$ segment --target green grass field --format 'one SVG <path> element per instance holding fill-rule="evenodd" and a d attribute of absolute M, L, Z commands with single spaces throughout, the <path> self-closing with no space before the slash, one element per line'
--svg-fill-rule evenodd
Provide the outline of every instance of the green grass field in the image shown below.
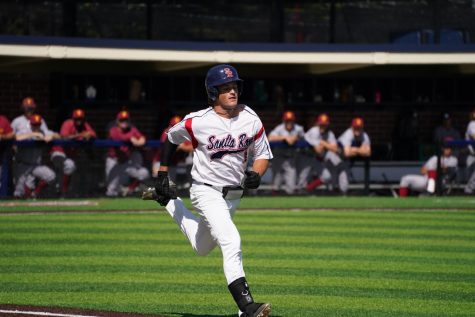
<path fill-rule="evenodd" d="M 242 236 L 245 270 L 255 298 L 272 302 L 274 316 L 475 316 L 475 198 L 431 198 L 419 199 L 294 197 L 290 198 L 245 198 L 235 219 Z M 237 311 L 225 284 L 219 248 L 206 257 L 197 257 L 176 225 L 166 213 L 126 213 L 4 214 L 0 216 L 0 304 L 20 304 L 73 307 L 177 316 L 235 316 Z M 51 210 L 164 210 L 154 203 L 131 199 L 95 200 L 96 206 L 51 207 L 31 206 L 1 206 L 1 212 Z M 336 210 L 308 210 L 304 208 L 336 208 Z M 271 208 L 285 208 L 280 211 Z"/>

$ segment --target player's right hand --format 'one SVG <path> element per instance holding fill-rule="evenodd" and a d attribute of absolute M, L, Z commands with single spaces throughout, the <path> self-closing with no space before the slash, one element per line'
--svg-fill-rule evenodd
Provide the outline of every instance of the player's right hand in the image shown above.
<path fill-rule="evenodd" d="M 157 195 L 168 196 L 170 196 L 170 187 L 169 183 L 168 172 L 164 171 L 159 171 L 157 174 L 156 182 L 155 184 L 155 188 Z"/>

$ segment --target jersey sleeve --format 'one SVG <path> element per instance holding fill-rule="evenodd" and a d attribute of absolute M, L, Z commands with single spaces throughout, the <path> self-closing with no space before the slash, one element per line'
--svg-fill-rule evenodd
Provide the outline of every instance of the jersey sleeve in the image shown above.
<path fill-rule="evenodd" d="M 371 144 L 370 139 L 367 133 L 365 131 L 363 134 L 363 140 L 362 144 L 365 145 L 366 145 L 370 146 Z"/>
<path fill-rule="evenodd" d="M 43 118 L 41 124 L 40 128 L 42 132 L 43 132 L 45 136 L 48 136 L 54 134 L 54 133 L 51 129 L 50 131 L 47 125 L 45 120 Z"/>
<path fill-rule="evenodd" d="M 475 121 L 471 121 L 468 125 L 467 127 L 466 136 L 466 140 L 473 140 L 475 135 Z"/>
<path fill-rule="evenodd" d="M 328 137 L 327 142 L 332 144 L 336 144 L 337 142 L 335 135 L 332 131 L 329 131 L 328 133 Z"/>
<path fill-rule="evenodd" d="M 93 138 L 96 138 L 97 136 L 97 135 L 95 131 L 92 127 L 87 121 L 85 124 L 85 127 L 86 131 L 90 132 Z"/>
<path fill-rule="evenodd" d="M 133 137 L 138 138 L 146 137 L 135 127 L 132 128 L 132 133 Z"/>
<path fill-rule="evenodd" d="M 3 134 L 8 134 L 12 132 L 13 132 L 13 130 L 8 120 L 8 119 L 4 118 L 6 117 L 1 117 L 0 115 L 0 127 L 4 128 L 3 129 Z"/>
<path fill-rule="evenodd" d="M 63 137 L 68 136 L 72 134 L 71 129 L 73 122 L 71 120 L 67 120 L 65 121 L 64 121 L 61 127 L 60 131 L 60 135 Z"/>
<path fill-rule="evenodd" d="M 258 129 L 254 136 L 254 159 L 256 160 L 261 159 L 265 159 L 269 160 L 273 158 L 273 154 L 272 154 L 268 140 L 263 126 L 261 122 L 259 120 Z"/>
<path fill-rule="evenodd" d="M 184 119 L 169 129 L 167 133 L 168 139 L 171 143 L 176 144 L 180 144 L 186 141 L 194 141 L 193 124 L 193 118 L 189 117 L 185 117 Z"/>
<path fill-rule="evenodd" d="M 351 146 L 352 137 L 351 136 L 351 132 L 350 130 L 346 130 L 339 138 L 338 141 L 345 147 Z"/>
<path fill-rule="evenodd" d="M 319 136 L 320 134 L 318 130 L 318 128 L 311 128 L 311 129 L 307 131 L 304 135 L 304 138 L 306 142 L 313 146 L 317 146 L 320 144 L 320 140 Z"/>
<path fill-rule="evenodd" d="M 428 170 L 436 170 L 437 168 L 437 158 L 436 156 L 432 156 L 424 165 L 424 168 Z"/>

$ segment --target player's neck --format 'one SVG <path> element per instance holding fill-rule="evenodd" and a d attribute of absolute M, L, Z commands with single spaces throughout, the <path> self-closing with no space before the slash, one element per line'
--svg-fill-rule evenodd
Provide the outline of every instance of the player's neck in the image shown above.
<path fill-rule="evenodd" d="M 231 109 L 226 109 L 222 107 L 222 106 L 218 104 L 213 106 L 213 111 L 214 109 L 215 113 L 224 118 L 230 119 L 236 117 L 242 109 L 243 108 L 239 105 Z"/>

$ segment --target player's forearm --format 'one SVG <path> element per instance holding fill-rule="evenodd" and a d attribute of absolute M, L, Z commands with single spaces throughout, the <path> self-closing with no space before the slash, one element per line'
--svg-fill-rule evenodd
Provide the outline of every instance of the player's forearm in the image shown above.
<path fill-rule="evenodd" d="M 269 142 L 273 142 L 284 141 L 286 140 L 286 137 L 285 136 L 273 135 L 269 135 L 268 140 Z"/>
<path fill-rule="evenodd" d="M 159 170 L 160 171 L 168 171 L 168 168 L 172 160 L 174 154 L 178 146 L 178 145 L 172 143 L 167 139 L 164 143 L 161 153 L 161 164 Z"/>
<path fill-rule="evenodd" d="M 362 156 L 370 156 L 371 154 L 371 148 L 368 146 L 361 146 L 358 150 L 358 154 Z"/>
<path fill-rule="evenodd" d="M 16 140 L 19 141 L 27 140 L 32 138 L 36 136 L 37 135 L 33 132 L 29 132 L 31 133 L 17 134 L 15 137 Z"/>
<path fill-rule="evenodd" d="M 269 160 L 265 159 L 257 159 L 259 160 L 255 160 L 253 164 L 253 170 L 259 174 L 261 176 L 265 173 L 267 169 L 269 164 Z"/>

